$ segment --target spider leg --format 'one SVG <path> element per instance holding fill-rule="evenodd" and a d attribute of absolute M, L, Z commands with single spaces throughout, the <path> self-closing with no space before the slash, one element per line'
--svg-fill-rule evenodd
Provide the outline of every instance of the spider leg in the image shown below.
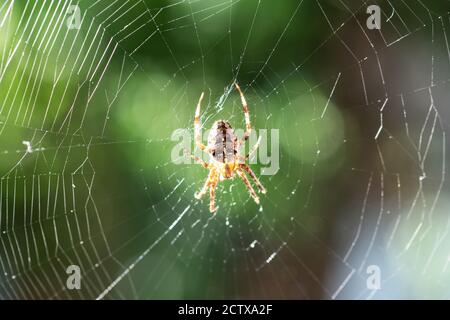
<path fill-rule="evenodd" d="M 194 122 L 195 134 L 195 141 L 197 146 L 203 151 L 206 149 L 206 146 L 202 143 L 201 138 L 201 130 L 200 113 L 201 103 L 203 99 L 204 95 L 203 91 L 198 102 L 195 114 Z"/>
<path fill-rule="evenodd" d="M 238 169 L 236 171 L 240 178 L 242 179 L 246 186 L 249 191 L 250 194 L 256 203 L 259 204 L 260 201 L 254 189 L 251 185 L 248 179 L 245 174 L 242 170 Z"/>
<path fill-rule="evenodd" d="M 189 153 L 188 150 L 184 149 L 184 152 L 186 156 L 190 156 L 193 159 L 198 163 L 202 165 L 204 168 L 208 168 L 209 166 L 210 165 L 198 157 Z"/>
<path fill-rule="evenodd" d="M 240 95 L 241 101 L 243 106 L 243 110 L 245 118 L 246 128 L 243 139 L 241 140 L 241 144 L 243 144 L 249 137 L 251 133 L 251 125 L 249 111 L 247 103 L 243 93 L 241 90 L 241 89 L 237 83 L 235 83 L 236 88 L 238 91 Z"/>
<path fill-rule="evenodd" d="M 240 157 L 244 162 L 250 159 L 254 154 L 258 148 L 260 143 L 261 137 L 261 135 L 258 139 L 257 143 L 256 143 L 245 157 Z"/>
<path fill-rule="evenodd" d="M 217 209 L 217 207 L 215 205 L 215 191 L 218 181 L 218 177 L 217 173 L 214 173 L 214 175 L 211 179 L 210 190 L 210 207 L 209 209 L 211 213 L 214 213 Z"/>
<path fill-rule="evenodd" d="M 212 179 L 215 174 L 215 170 L 213 167 L 210 171 L 208 176 L 201 190 L 200 191 L 195 193 L 194 196 L 196 199 L 200 199 L 205 195 L 208 190 L 209 186 L 211 185 Z"/>
<path fill-rule="evenodd" d="M 251 177 L 260 191 L 261 193 L 265 194 L 266 192 L 266 190 L 259 180 L 255 174 L 249 166 L 245 164 L 241 164 L 240 167 L 241 168 L 247 172 Z"/>

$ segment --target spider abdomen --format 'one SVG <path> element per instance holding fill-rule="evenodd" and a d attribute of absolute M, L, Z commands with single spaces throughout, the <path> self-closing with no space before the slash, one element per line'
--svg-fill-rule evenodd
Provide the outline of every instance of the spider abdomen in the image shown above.
<path fill-rule="evenodd" d="M 214 123 L 209 134 L 208 139 L 208 147 L 212 160 L 223 163 L 234 163 L 239 150 L 238 149 L 238 140 L 236 136 L 232 127 L 229 122 L 223 120 L 219 120 Z"/>

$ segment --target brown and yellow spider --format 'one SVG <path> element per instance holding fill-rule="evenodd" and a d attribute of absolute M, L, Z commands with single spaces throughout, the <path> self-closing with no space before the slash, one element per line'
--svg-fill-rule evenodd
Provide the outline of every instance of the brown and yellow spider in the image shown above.
<path fill-rule="evenodd" d="M 204 93 L 201 94 L 196 110 L 194 119 L 195 135 L 195 142 L 199 149 L 209 154 L 210 159 L 209 164 L 192 154 L 191 157 L 205 168 L 209 169 L 209 174 L 201 190 L 195 194 L 195 198 L 199 199 L 206 194 L 209 188 L 210 196 L 210 212 L 215 212 L 217 209 L 215 205 L 215 190 L 219 180 L 228 179 L 234 179 L 234 172 L 242 179 L 255 202 L 259 205 L 259 198 L 244 172 L 247 172 L 253 180 L 261 193 L 266 193 L 266 190 L 249 166 L 245 163 L 257 149 L 259 145 L 259 140 L 248 154 L 244 157 L 239 154 L 240 148 L 250 136 L 251 130 L 250 116 L 246 100 L 238 84 L 235 84 L 240 96 L 243 107 L 244 117 L 245 115 L 246 130 L 243 137 L 239 142 L 229 122 L 222 120 L 215 121 L 208 136 L 208 145 L 206 146 L 202 143 L 201 138 L 200 108 Z"/>

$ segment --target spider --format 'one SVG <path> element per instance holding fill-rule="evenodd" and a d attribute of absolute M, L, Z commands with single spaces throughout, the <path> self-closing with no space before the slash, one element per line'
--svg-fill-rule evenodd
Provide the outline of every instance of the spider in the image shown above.
<path fill-rule="evenodd" d="M 261 193 L 265 194 L 266 190 L 249 166 L 245 163 L 257 149 L 259 145 L 259 140 L 252 149 L 245 157 L 241 156 L 239 152 L 240 148 L 250 136 L 251 130 L 251 125 L 249 112 L 246 100 L 237 82 L 235 86 L 240 95 L 245 118 L 246 128 L 243 138 L 239 140 L 229 122 L 224 120 L 215 121 L 208 136 L 208 144 L 206 147 L 201 140 L 201 134 L 200 109 L 204 94 L 202 92 L 197 105 L 194 121 L 195 135 L 195 141 L 198 148 L 204 152 L 208 153 L 210 159 L 208 163 L 193 155 L 189 155 L 206 169 L 209 169 L 209 174 L 201 190 L 194 195 L 196 199 L 201 199 L 209 190 L 210 198 L 209 210 L 212 214 L 217 210 L 215 203 L 215 190 L 219 180 L 230 179 L 234 179 L 234 172 L 242 179 L 251 196 L 258 205 L 260 201 L 259 198 L 247 177 L 245 173 L 248 173 Z"/>

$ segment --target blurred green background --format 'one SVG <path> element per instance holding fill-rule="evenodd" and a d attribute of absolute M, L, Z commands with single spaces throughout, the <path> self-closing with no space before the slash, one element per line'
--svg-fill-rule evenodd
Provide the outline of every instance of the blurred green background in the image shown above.
<path fill-rule="evenodd" d="M 366 26 L 368 1 L 260 1 L 256 0 L 146 1 L 8 1 L 0 0 L 0 157 L 1 182 L 0 227 L 0 297 L 6 299 L 91 298 L 173 299 L 196 298 L 287 298 L 291 299 L 370 298 L 448 298 L 448 193 L 445 152 L 449 97 L 448 2 L 415 1 L 398 3 L 375 1 L 381 8 L 382 30 L 369 30 Z M 176 129 L 186 129 L 192 135 L 195 106 L 202 91 L 206 94 L 201 115 L 205 130 L 217 119 L 227 119 L 237 128 L 245 127 L 239 96 L 231 86 L 237 81 L 245 92 L 254 129 L 279 129 L 279 171 L 274 175 L 260 176 L 261 164 L 251 165 L 268 190 L 257 207 L 239 179 L 220 182 L 217 192 L 218 213 L 210 215 L 207 196 L 199 202 L 192 195 L 201 188 L 208 172 L 199 165 L 176 164 L 170 156 L 177 142 L 170 138 Z M 82 272 L 82 290 L 66 289 L 66 267 L 79 264 Z M 373 291 L 366 286 L 369 265 L 381 267 L 382 289 Z M 25 140 L 30 142 L 32 153 L 26 152 Z"/>

